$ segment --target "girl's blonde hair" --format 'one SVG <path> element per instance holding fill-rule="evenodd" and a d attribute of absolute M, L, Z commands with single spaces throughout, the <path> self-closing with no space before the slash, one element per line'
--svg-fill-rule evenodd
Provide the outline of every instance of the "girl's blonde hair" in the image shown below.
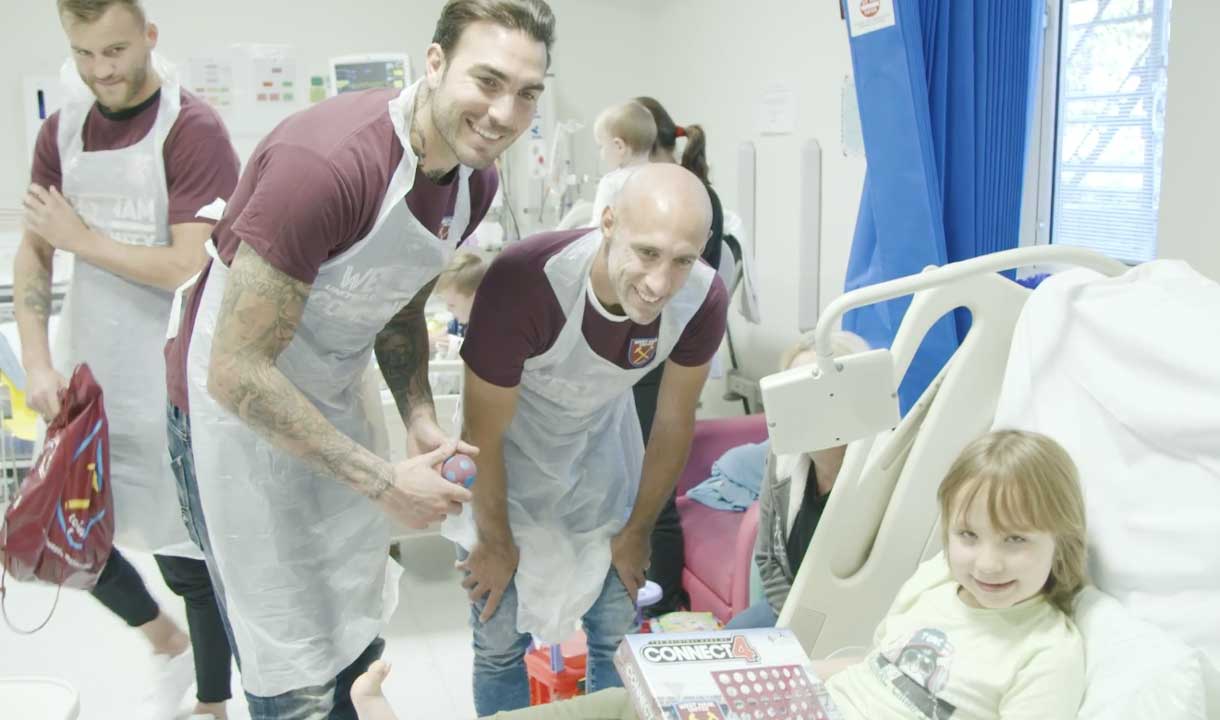
<path fill-rule="evenodd" d="M 1049 533 L 1054 537 L 1055 549 L 1050 574 L 1042 591 L 1048 602 L 1070 616 L 1073 599 L 1087 581 L 1086 527 L 1084 501 L 1075 464 L 1061 445 L 1045 435 L 1019 430 L 998 430 L 986 434 L 967 445 L 952 465 L 939 488 L 938 497 L 942 518 L 942 542 L 948 546 L 948 529 L 953 521 L 952 512 L 962 513 L 980 492 L 984 494 L 991 525 L 1002 532 L 1037 531 Z"/>
<path fill-rule="evenodd" d="M 867 342 L 862 338 L 854 333 L 840 330 L 831 333 L 831 348 L 835 357 L 866 352 L 871 349 Z M 780 371 L 789 369 L 797 356 L 814 349 L 815 343 L 815 333 L 809 332 L 802 336 L 797 342 L 782 353 L 779 366 Z"/>
<path fill-rule="evenodd" d="M 607 139 L 620 138 L 633 155 L 646 155 L 650 152 L 657 137 L 657 125 L 651 113 L 640 103 L 632 101 L 606 108 L 597 118 L 594 125 L 595 136 L 601 136 Z"/>
<path fill-rule="evenodd" d="M 438 293 L 452 291 L 464 296 L 473 296 L 487 271 L 487 265 L 479 255 L 468 251 L 458 251 L 453 257 L 448 265 L 439 275 L 434 291 Z"/>

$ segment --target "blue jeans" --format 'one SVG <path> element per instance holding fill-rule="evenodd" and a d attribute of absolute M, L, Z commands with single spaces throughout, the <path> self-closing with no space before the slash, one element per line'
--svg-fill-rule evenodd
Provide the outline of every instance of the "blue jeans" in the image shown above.
<path fill-rule="evenodd" d="M 751 605 L 746 609 L 731 618 L 729 622 L 725 625 L 725 629 L 746 629 L 775 627 L 778 617 L 770 604 L 765 598 Z"/>
<path fill-rule="evenodd" d="M 273 697 L 255 696 L 245 692 L 251 720 L 358 720 L 349 694 L 353 681 L 381 656 L 385 646 L 384 640 L 377 637 L 360 656 L 330 681 L 322 685 L 296 689 Z M 175 476 L 182 514 L 191 540 L 203 551 L 216 595 L 224 627 L 240 669 L 240 654 L 229 623 L 223 582 L 217 570 L 201 504 L 194 466 L 189 416 L 170 402 L 167 408 L 168 441 L 172 468 Z"/>
<path fill-rule="evenodd" d="M 530 703 L 528 678 L 524 658 L 531 645 L 531 635 L 516 630 L 517 596 L 514 581 L 510 581 L 495 612 L 486 623 L 480 623 L 479 617 L 486 603 L 486 597 L 471 604 L 470 622 L 473 632 L 474 665 L 473 676 L 474 702 L 478 717 L 490 716 L 500 712 L 527 707 Z M 613 656 L 624 636 L 637 630 L 634 604 L 612 565 L 607 575 L 600 595 L 582 618 L 588 649 L 586 668 L 586 693 L 611 687 L 622 687 L 622 682 L 613 663 Z M 464 560 L 468 554 L 459 547 L 458 558 Z"/>

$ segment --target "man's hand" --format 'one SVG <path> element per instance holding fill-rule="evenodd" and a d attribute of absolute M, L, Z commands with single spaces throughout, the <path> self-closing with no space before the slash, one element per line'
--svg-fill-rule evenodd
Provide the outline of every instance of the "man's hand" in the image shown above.
<path fill-rule="evenodd" d="M 462 504 L 471 500 L 471 492 L 460 485 L 448 482 L 439 473 L 439 465 L 454 453 L 455 447 L 450 442 L 429 452 L 393 465 L 393 482 L 372 498 L 387 515 L 409 528 L 422 529 L 433 523 L 443 520 L 446 516 L 461 514 Z"/>
<path fill-rule="evenodd" d="M 641 587 L 646 583 L 646 573 L 650 560 L 650 532 L 627 526 L 611 539 L 611 558 L 613 564 L 634 605 Z"/>
<path fill-rule="evenodd" d="M 448 446 L 454 448 L 450 453 L 462 453 L 472 457 L 478 454 L 478 448 L 459 439 L 453 439 L 446 436 L 432 415 L 428 413 L 419 413 L 412 421 L 407 430 L 407 450 L 410 457 L 430 452 L 443 446 Z M 441 462 L 448 458 L 447 455 Z"/>
<path fill-rule="evenodd" d="M 25 209 L 24 220 L 25 227 L 40 236 L 48 243 L 59 250 L 76 253 L 82 237 L 88 233 L 88 228 L 67 200 L 53 186 L 48 190 L 37 184 L 31 184 L 23 200 Z"/>
<path fill-rule="evenodd" d="M 26 400 L 29 407 L 39 413 L 49 423 L 58 413 L 60 408 L 59 399 L 59 392 L 66 388 L 68 384 L 64 377 L 53 368 L 48 366 L 28 371 L 27 376 L 27 389 Z"/>
<path fill-rule="evenodd" d="M 474 547 L 466 560 L 457 562 L 454 567 L 468 574 L 462 581 L 463 588 L 467 589 L 470 600 L 474 603 L 485 596 L 487 600 L 480 615 L 480 622 L 486 623 L 491 618 L 499 604 L 505 591 L 515 572 L 519 559 L 519 551 L 510 538 L 503 542 L 490 542 L 479 541 Z"/>

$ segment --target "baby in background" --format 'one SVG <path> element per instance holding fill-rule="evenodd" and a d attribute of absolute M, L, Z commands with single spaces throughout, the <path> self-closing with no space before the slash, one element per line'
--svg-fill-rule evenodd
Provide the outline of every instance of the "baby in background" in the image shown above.
<path fill-rule="evenodd" d="M 622 187 L 633 168 L 648 163 L 657 132 L 656 123 L 651 113 L 642 105 L 633 100 L 606 108 L 598 117 L 594 125 L 594 135 L 599 147 L 601 161 L 608 171 L 599 182 L 589 226 L 599 228 L 604 210 Z"/>

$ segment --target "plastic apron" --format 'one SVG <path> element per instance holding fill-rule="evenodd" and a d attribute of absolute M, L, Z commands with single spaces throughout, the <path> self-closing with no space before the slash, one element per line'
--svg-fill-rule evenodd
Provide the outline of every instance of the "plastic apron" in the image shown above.
<path fill-rule="evenodd" d="M 585 340 L 582 329 L 590 272 L 603 238 L 595 229 L 548 260 L 545 271 L 567 319 L 554 345 L 542 355 L 525 361 L 516 410 L 504 439 L 509 521 L 520 557 L 515 579 L 518 602 L 517 629 L 550 643 L 563 640 L 598 598 L 611 565 L 610 540 L 624 525 L 635 503 L 643 464 L 644 447 L 631 389 L 638 380 L 665 361 L 689 321 L 703 303 L 716 272 L 697 262 L 683 288 L 670 300 L 662 313 L 654 359 L 640 368 L 627 370 L 599 356 Z M 470 549 L 475 534 L 469 512 L 448 522 L 445 535 Z"/>
<path fill-rule="evenodd" d="M 254 695 L 267 697 L 331 681 L 372 643 L 393 608 L 383 608 L 383 589 L 392 522 L 372 502 L 344 484 L 267 442 L 238 418 L 219 407 L 206 391 L 209 357 L 229 269 L 214 259 L 203 289 L 188 355 L 188 387 L 198 488 L 229 619 L 240 655 L 244 689 Z M 371 233 L 320 268 L 294 338 L 279 356 L 277 366 L 329 421 L 355 441 L 369 448 L 379 404 L 365 402 L 365 377 L 378 331 L 444 268 L 469 221 L 469 168 L 462 168 L 449 242 L 435 237 L 410 212 L 404 198 L 413 185 L 417 160 L 409 143 L 409 121 L 417 82 L 389 103 L 389 112 L 405 154 L 392 178 Z"/>
<path fill-rule="evenodd" d="M 169 292 L 124 278 L 77 258 L 55 339 L 55 367 L 66 377 L 78 362 L 88 362 L 103 391 L 110 428 L 110 452 L 116 519 L 116 542 L 123 546 L 202 559 L 202 554 L 188 539 L 170 466 L 164 418 L 166 399 L 164 336 L 172 299 Z M 62 192 L 89 227 L 120 243 L 161 248 L 171 244 L 168 216 L 169 204 L 163 157 L 164 143 L 180 112 L 180 89 L 171 69 L 156 59 L 156 68 L 163 81 L 153 130 L 133 146 L 116 150 L 85 152 L 82 138 L 84 123 L 94 103 L 93 95 L 79 92 L 59 111 L 58 142 L 62 171 Z"/>

